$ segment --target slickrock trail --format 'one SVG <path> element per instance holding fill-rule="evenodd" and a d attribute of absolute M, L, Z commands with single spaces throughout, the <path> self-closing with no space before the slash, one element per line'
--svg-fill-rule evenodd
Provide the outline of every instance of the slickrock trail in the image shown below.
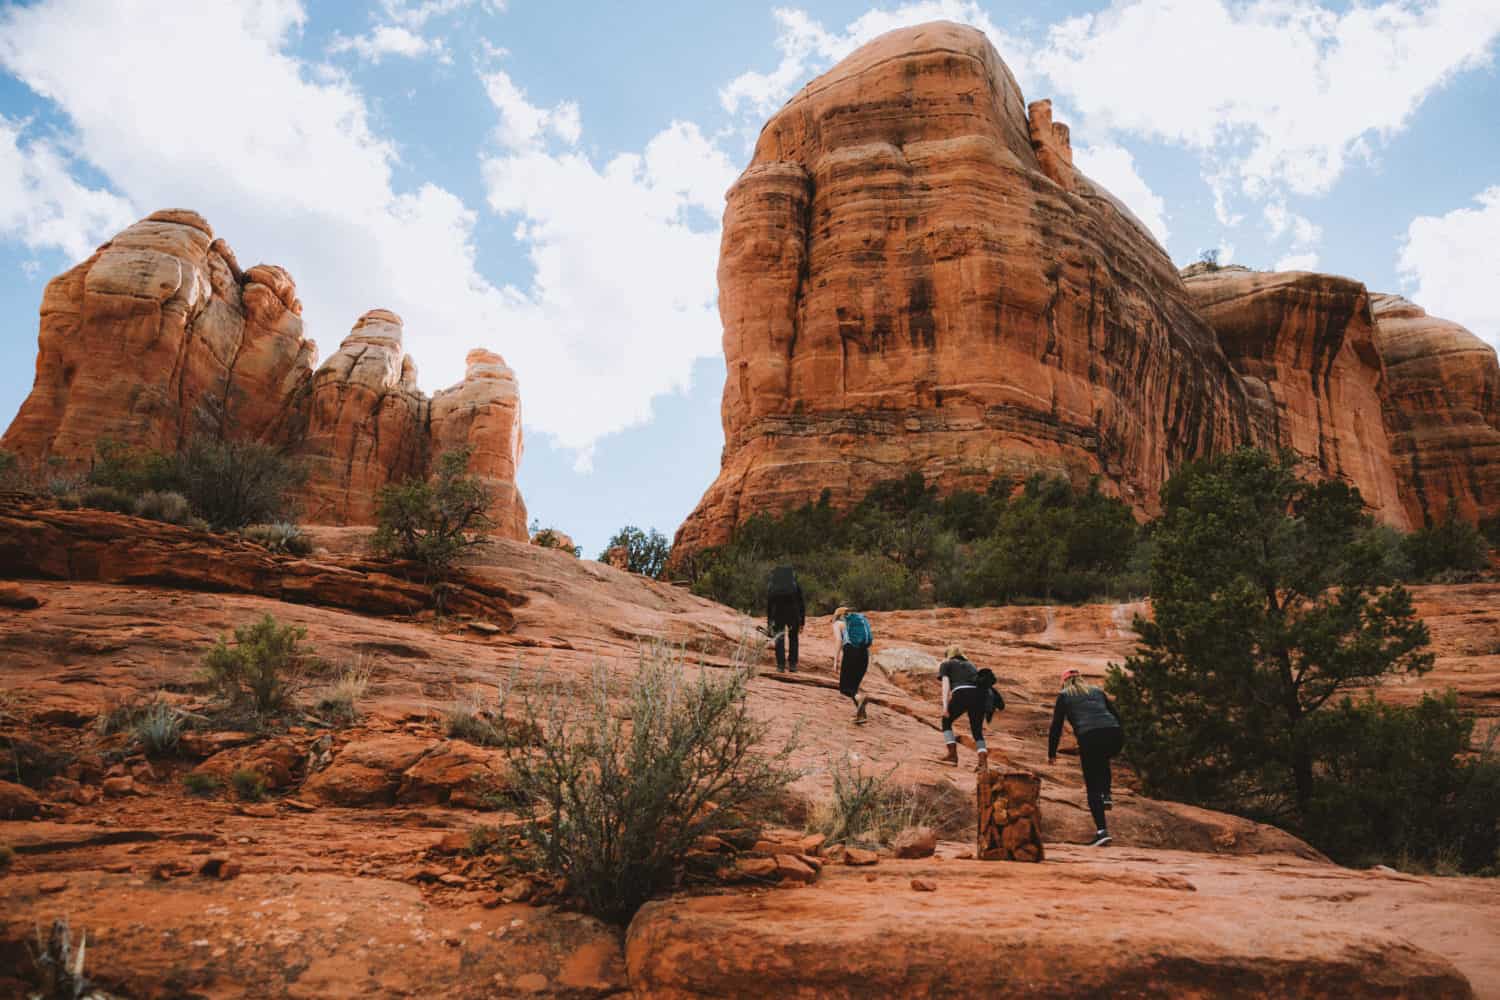
<path fill-rule="evenodd" d="M 754 622 L 680 590 L 554 551 L 499 540 L 470 569 L 490 591 L 511 595 L 510 622 L 490 630 L 239 593 L 201 577 L 190 589 L 89 581 L 86 560 L 68 581 L 2 568 L 39 607 L 0 613 L 0 671 L 7 736 L 77 755 L 77 777 L 41 789 L 35 819 L 0 820 L 0 841 L 17 852 L 6 874 L 0 968 L 22 969 L 34 925 L 65 915 L 90 934 L 89 967 L 100 982 L 139 996 L 958 996 L 988 989 L 1037 996 L 1075 993 L 1223 995 L 1436 996 L 1499 995 L 1500 897 L 1484 879 L 1423 878 L 1336 868 L 1291 836 L 1234 817 L 1139 796 L 1125 776 L 1112 823 L 1118 847 L 1097 853 L 1070 846 L 1089 834 L 1075 758 L 1045 766 L 1045 728 L 1059 669 L 1072 662 L 1094 675 L 1129 651 L 1134 604 L 875 613 L 872 724 L 858 728 L 832 681 L 827 619 L 808 623 L 801 675 L 764 674 L 751 683 L 752 706 L 778 736 L 799 730 L 801 778 L 789 807 L 792 822 L 830 792 L 829 763 L 845 753 L 918 789 L 939 811 L 943 838 L 936 860 L 882 861 L 871 869 L 828 864 L 809 887 L 705 889 L 649 906 L 626 933 L 548 904 L 531 906 L 516 874 L 463 851 L 473 825 L 509 822 L 477 793 L 504 777 L 504 753 L 445 737 L 441 710 L 514 674 L 519 684 L 592 684 L 596 663 L 629 672 L 642 648 L 660 640 L 686 648 L 714 669 L 729 665 Z M 124 742 L 98 738 L 91 723 L 108 705 L 138 691 L 186 701 L 201 657 L 217 633 L 266 613 L 307 627 L 309 644 L 334 665 L 362 660 L 373 673 L 360 721 L 341 730 L 306 726 L 260 741 L 225 733 L 196 739 L 181 759 L 149 762 L 127 755 L 115 779 L 101 753 Z M 958 771 L 936 763 L 935 658 L 950 639 L 996 670 L 1010 707 L 995 720 L 997 763 L 1041 773 L 1047 861 L 1040 865 L 962 861 L 973 819 L 971 753 Z M 1497 716 L 1496 585 L 1420 588 L 1419 602 L 1434 630 L 1440 663 L 1422 687 L 1458 683 L 1463 704 L 1482 716 Z M 267 803 L 190 796 L 181 780 L 192 769 L 224 774 L 251 762 L 279 779 Z M 317 529 L 319 549 L 308 561 L 357 579 L 362 529 Z M 213 536 L 193 532 L 175 558 L 232 568 Z M 941 927 L 984 958 L 948 967 Z M 159 525 L 83 511 L 75 517 L 136 526 L 144 541 Z M 1106 957 L 1091 963 L 1061 962 L 1085 941 Z M 1382 697 L 1415 697 L 1417 685 L 1381 689 Z M 230 878 L 197 874 L 208 861 L 229 868 Z M 934 883 L 936 893 L 914 891 L 913 878 Z"/>

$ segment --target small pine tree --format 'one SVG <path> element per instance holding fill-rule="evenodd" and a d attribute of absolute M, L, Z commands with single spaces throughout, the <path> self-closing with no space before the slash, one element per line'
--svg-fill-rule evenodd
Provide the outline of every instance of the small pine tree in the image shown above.
<path fill-rule="evenodd" d="M 671 542 L 654 527 L 647 532 L 628 524 L 611 537 L 599 559 L 605 561 L 611 548 L 622 547 L 626 550 L 627 560 L 626 568 L 631 572 L 660 580 L 665 572 L 671 552 Z"/>
<path fill-rule="evenodd" d="M 1141 644 L 1124 668 L 1112 667 L 1108 685 L 1133 733 L 1125 752 L 1154 793 L 1283 821 L 1305 819 L 1314 794 L 1315 720 L 1338 694 L 1397 673 L 1422 674 L 1433 665 L 1427 629 L 1414 612 L 1410 594 L 1399 585 L 1386 587 L 1388 576 L 1360 539 L 1369 522 L 1358 492 L 1339 482 L 1312 483 L 1298 478 L 1294 456 L 1245 449 L 1181 469 L 1166 486 L 1166 512 L 1153 530 L 1152 619 L 1136 619 Z"/>
<path fill-rule="evenodd" d="M 444 453 L 438 460 L 437 474 L 429 480 L 411 480 L 382 488 L 377 497 L 377 528 L 372 545 L 379 555 L 416 561 L 424 567 L 429 585 L 433 587 L 436 605 L 441 612 L 448 575 L 465 552 L 488 541 L 483 534 L 495 525 L 487 513 L 494 503 L 494 495 L 480 480 L 466 473 L 473 449 L 466 447 Z"/>

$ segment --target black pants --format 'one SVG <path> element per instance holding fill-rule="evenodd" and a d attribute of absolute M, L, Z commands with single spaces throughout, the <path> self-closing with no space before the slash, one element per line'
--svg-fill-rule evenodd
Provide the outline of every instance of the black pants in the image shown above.
<path fill-rule="evenodd" d="M 842 654 L 839 678 L 839 690 L 845 696 L 855 699 L 868 668 L 869 654 L 868 648 L 845 644 L 842 648 Z"/>
<path fill-rule="evenodd" d="M 1111 758 L 1122 750 L 1123 744 L 1123 732 L 1118 726 L 1102 729 L 1092 730 L 1077 737 L 1089 808 L 1098 830 L 1107 830 L 1103 801 L 1111 792 Z"/>
<path fill-rule="evenodd" d="M 799 656 L 799 643 L 800 627 L 791 626 L 777 632 L 774 645 L 778 672 L 786 668 L 789 659 L 791 669 L 796 672 Z"/>
<path fill-rule="evenodd" d="M 989 708 L 989 688 L 965 687 L 952 692 L 948 705 L 947 713 L 942 720 L 942 730 L 946 742 L 952 744 L 957 742 L 957 738 L 953 731 L 953 723 L 959 716 L 967 714 L 971 733 L 977 750 L 987 750 L 983 729 L 984 720 Z"/>

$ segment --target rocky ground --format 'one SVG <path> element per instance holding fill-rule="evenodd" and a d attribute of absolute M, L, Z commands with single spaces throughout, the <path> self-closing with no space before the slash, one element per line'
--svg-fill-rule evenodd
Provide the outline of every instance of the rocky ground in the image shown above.
<path fill-rule="evenodd" d="M 1073 663 L 1096 675 L 1131 649 L 1133 605 L 876 613 L 871 724 L 856 727 L 832 679 L 828 621 L 809 622 L 801 674 L 764 673 L 751 684 L 752 707 L 778 737 L 797 731 L 802 777 L 782 819 L 795 825 L 828 796 L 834 762 L 890 772 L 933 807 L 942 840 L 934 857 L 851 867 L 787 830 L 775 844 L 739 845 L 728 885 L 702 884 L 648 907 L 626 932 L 568 911 L 554 892 L 472 845 L 478 825 L 503 842 L 510 816 L 493 808 L 505 777 L 504 753 L 446 737 L 442 713 L 457 700 L 494 701 L 499 683 L 591 685 L 598 665 L 617 677 L 660 642 L 713 669 L 767 655 L 750 620 L 679 590 L 554 551 L 497 542 L 472 567 L 475 612 L 443 623 L 390 611 L 391 590 L 358 561 L 362 531 L 324 528 L 308 561 L 248 553 L 206 535 L 90 511 L 70 522 L 66 581 L 26 563 L 26 545 L 0 545 L 11 607 L 0 608 L 0 684 L 5 735 L 71 759 L 33 792 L 9 783 L 0 799 L 0 841 L 16 853 L 1 879 L 9 905 L 0 919 L 0 970 L 25 970 L 33 927 L 63 915 L 89 934 L 88 969 L 106 987 L 139 996 L 800 996 L 1013 994 L 1431 996 L 1500 995 L 1500 896 L 1489 881 L 1342 870 L 1290 836 L 1240 819 L 1138 796 L 1124 775 L 1113 824 L 1118 846 L 1100 853 L 1073 846 L 1090 833 L 1075 760 L 1045 765 L 1045 729 L 1060 667 Z M 120 734 L 102 738 L 93 722 L 112 705 L 158 692 L 190 711 L 202 706 L 193 675 L 215 635 L 266 613 L 307 627 L 309 643 L 334 667 L 361 664 L 372 676 L 357 722 L 334 728 L 307 718 L 269 739 L 224 732 L 193 736 L 177 759 L 144 761 Z M 1045 864 L 964 861 L 973 815 L 972 752 L 957 771 L 938 763 L 935 662 L 950 640 L 996 671 L 1010 706 L 995 725 L 996 765 L 1041 773 Z M 1476 716 L 1500 717 L 1500 586 L 1422 587 L 1418 603 L 1434 632 L 1439 667 L 1423 681 L 1383 689 L 1384 698 L 1452 685 Z M 182 781 L 192 771 L 223 777 L 251 765 L 272 784 L 265 802 L 242 802 L 221 789 L 196 797 Z M 120 572 L 119 551 L 151 552 L 141 572 Z M 35 514 L 11 513 L 10 537 L 26 535 Z M 382 613 L 360 613 L 358 594 L 374 594 Z M 21 987 L 0 971 L 0 993 Z"/>

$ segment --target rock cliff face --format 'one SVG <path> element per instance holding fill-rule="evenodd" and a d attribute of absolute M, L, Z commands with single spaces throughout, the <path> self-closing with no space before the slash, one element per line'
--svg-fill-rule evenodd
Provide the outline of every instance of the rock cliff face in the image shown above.
<path fill-rule="evenodd" d="M 1384 372 L 1376 345 L 1370 299 L 1363 284 L 1340 277 L 1302 272 L 1266 273 L 1233 266 L 1210 270 L 1196 266 L 1187 270 L 1186 285 L 1200 314 L 1211 324 L 1227 357 L 1241 375 L 1265 428 L 1264 436 L 1313 460 L 1322 474 L 1357 485 L 1373 514 L 1400 528 L 1410 527 L 1399 487 L 1383 416 Z"/>
<path fill-rule="evenodd" d="M 301 498 L 304 519 L 315 523 L 360 524 L 373 520 L 376 493 L 383 484 L 426 474 L 436 456 L 453 447 L 472 446 L 471 470 L 495 491 L 496 534 L 526 540 L 526 510 L 515 483 L 523 446 L 517 380 L 498 354 L 471 351 L 464 381 L 429 398 L 416 387 L 416 366 L 402 347 L 402 321 L 392 312 L 376 309 L 361 317 L 339 349 L 315 372 L 316 344 L 305 338 L 293 279 L 280 267 L 259 265 L 243 272 L 230 249 L 195 212 L 171 210 L 156 213 L 123 231 L 86 261 L 48 283 L 42 306 L 36 381 L 0 445 L 30 460 L 54 459 L 77 471 L 86 468 L 104 438 L 140 447 L 173 451 L 197 433 L 228 433 L 277 445 L 305 463 L 309 474 Z"/>
<path fill-rule="evenodd" d="M 1397 475 L 1409 517 L 1414 525 L 1444 517 L 1451 500 L 1460 516 L 1476 521 L 1500 517 L 1500 373 L 1495 350 L 1459 324 L 1428 315 L 1421 307 L 1394 295 L 1373 295 L 1372 300 L 1376 344 L 1386 370 L 1385 413 Z"/>
<path fill-rule="evenodd" d="M 316 346 L 304 339 L 295 285 L 281 268 L 261 266 L 242 273 L 232 253 L 199 215 L 181 209 L 157 212 L 124 230 L 87 260 L 52 280 L 43 294 L 35 385 L 0 445 L 26 457 L 55 457 L 69 463 L 86 463 L 101 438 L 172 450 L 198 430 L 217 430 L 227 410 L 238 427 L 256 438 L 283 434 L 287 401 L 309 375 Z"/>
<path fill-rule="evenodd" d="M 1096 474 L 1131 503 L 1151 511 L 1170 468 L 1182 460 L 1259 435 L 1246 393 L 1207 325 L 1196 315 L 1177 271 L 1149 234 L 1118 202 L 1072 167 L 1066 131 L 1041 101 L 1028 112 L 1015 81 L 981 32 L 940 22 L 890 33 L 865 46 L 800 92 L 764 127 L 750 165 L 728 194 L 718 275 L 727 377 L 722 407 L 726 444 L 719 476 L 678 534 L 680 552 L 723 541 L 735 524 L 757 511 L 780 511 L 831 490 L 836 503 L 856 499 L 877 481 L 916 469 L 948 488 L 984 486 L 993 476 L 1048 472 L 1080 479 Z"/>

